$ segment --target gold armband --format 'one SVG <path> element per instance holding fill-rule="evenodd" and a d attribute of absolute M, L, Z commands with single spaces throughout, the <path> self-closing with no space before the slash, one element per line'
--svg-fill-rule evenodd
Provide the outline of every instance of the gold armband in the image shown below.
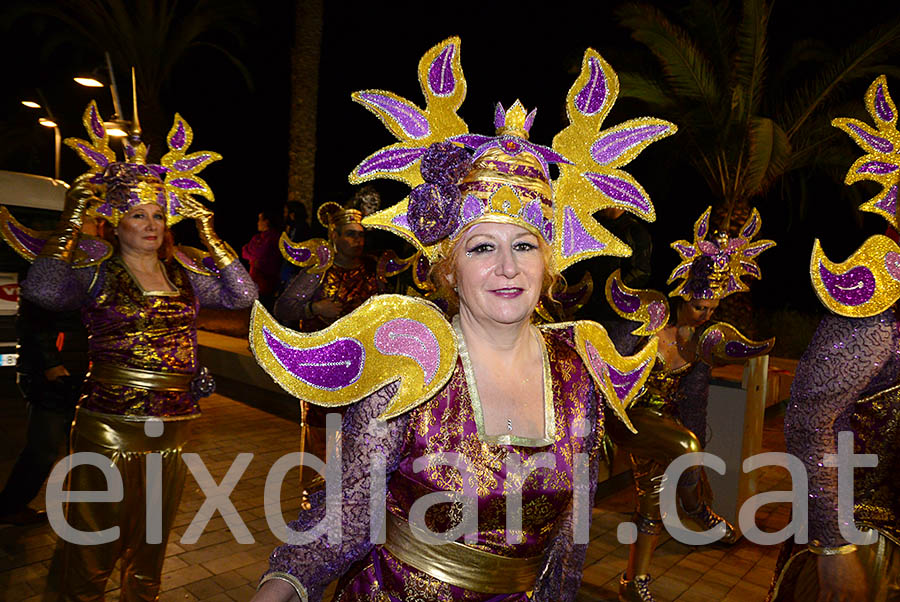
<path fill-rule="evenodd" d="M 211 219 L 200 219 L 198 222 L 198 232 L 201 240 L 207 248 L 217 268 L 223 269 L 237 259 L 237 254 L 226 242 L 222 241 L 214 231 Z"/>

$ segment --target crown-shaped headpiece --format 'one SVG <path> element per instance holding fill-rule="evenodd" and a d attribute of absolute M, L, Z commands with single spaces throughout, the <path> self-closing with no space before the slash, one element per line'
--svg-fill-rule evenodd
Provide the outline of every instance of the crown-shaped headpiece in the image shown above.
<path fill-rule="evenodd" d="M 707 240 L 711 207 L 709 207 L 694 224 L 694 243 L 683 240 L 676 241 L 671 245 L 683 259 L 670 275 L 668 283 L 682 280 L 669 296 L 679 296 L 686 300 L 697 299 L 721 299 L 731 294 L 749 290 L 748 286 L 742 280 L 743 275 L 761 279 L 761 270 L 754 259 L 764 251 L 775 246 L 775 242 L 770 240 L 751 241 L 761 229 L 761 217 L 755 208 L 736 237 L 732 238 L 725 232 L 714 232 L 711 240 Z"/>
<path fill-rule="evenodd" d="M 193 139 L 193 133 L 189 125 L 176 113 L 173 125 L 166 138 L 169 150 L 161 159 L 160 164 L 146 164 L 147 147 L 135 135 L 125 142 L 125 160 L 119 162 L 109 143 L 109 137 L 95 102 L 91 101 L 83 114 L 83 123 L 91 140 L 68 138 L 64 142 L 76 151 L 89 167 L 86 173 L 93 174 L 89 181 L 95 186 L 101 202 L 92 206 L 89 212 L 116 225 L 121 217 L 136 205 L 151 203 L 157 203 L 165 210 L 166 222 L 170 226 L 183 218 L 181 210 L 186 201 L 197 195 L 213 201 L 214 195 L 205 181 L 196 175 L 211 163 L 222 158 L 218 153 L 208 151 L 186 152 Z"/>
<path fill-rule="evenodd" d="M 467 92 L 460 61 L 460 40 L 455 36 L 433 47 L 420 60 L 418 70 L 420 84 L 426 99 L 426 110 L 390 92 L 375 89 L 353 93 L 353 99 L 377 115 L 399 141 L 374 153 L 352 170 L 350 182 L 358 183 L 378 178 L 398 179 L 414 188 L 410 196 L 391 207 L 364 219 L 362 224 L 392 231 L 418 246 L 432 261 L 447 252 L 448 246 L 467 226 L 484 221 L 517 223 L 542 237 L 551 247 L 554 265 L 559 271 L 580 260 L 597 255 L 629 256 L 630 249 L 593 219 L 594 212 L 609 207 L 619 207 L 651 222 L 656 216 L 648 195 L 632 176 L 621 169 L 651 143 L 676 132 L 674 123 L 650 117 L 634 119 L 601 131 L 601 127 L 619 92 L 618 78 L 607 62 L 593 49 L 585 51 L 581 72 L 567 95 L 568 126 L 556 135 L 550 148 L 527 141 L 536 111 L 527 112 L 518 100 L 507 112 L 498 104 L 495 113 L 496 136 L 469 134 L 467 125 L 457 114 Z M 559 178 L 550 179 L 549 163 L 559 166 Z M 565 203 L 554 203 L 554 198 L 565 199 Z"/>

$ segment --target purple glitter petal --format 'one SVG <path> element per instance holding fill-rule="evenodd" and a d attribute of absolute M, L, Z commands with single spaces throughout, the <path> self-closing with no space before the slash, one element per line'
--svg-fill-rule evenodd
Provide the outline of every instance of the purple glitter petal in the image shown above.
<path fill-rule="evenodd" d="M 574 101 L 575 107 L 582 113 L 586 115 L 594 115 L 602 108 L 607 94 L 607 88 L 604 74 L 599 60 L 595 56 L 588 59 L 590 74 L 588 82 L 577 94 Z"/>
<path fill-rule="evenodd" d="M 709 212 L 705 212 L 703 216 L 702 220 L 698 229 L 697 228 L 696 236 L 699 240 L 705 237 L 708 231 L 709 223 Z"/>
<path fill-rule="evenodd" d="M 295 348 L 283 343 L 264 326 L 263 331 L 266 345 L 283 368 L 300 380 L 316 388 L 334 391 L 351 385 L 360 378 L 365 361 L 365 349 L 359 341 L 351 338 L 340 338 L 328 344 L 310 348 Z"/>
<path fill-rule="evenodd" d="M 409 149 L 392 149 L 379 152 L 363 162 L 357 169 L 357 176 L 363 176 L 377 171 L 394 172 L 404 169 L 419 159 L 426 150 L 423 146 Z"/>
<path fill-rule="evenodd" d="M 695 256 L 697 252 L 696 248 L 692 245 L 685 245 L 678 243 L 673 243 L 673 247 L 682 257 L 687 258 L 691 258 Z"/>
<path fill-rule="evenodd" d="M 864 163 L 857 169 L 857 173 L 871 173 L 879 175 L 883 175 L 897 171 L 898 165 L 881 161 L 871 161 Z"/>
<path fill-rule="evenodd" d="M 391 221 L 393 224 L 409 231 L 408 215 L 405 213 L 395 216 Z"/>
<path fill-rule="evenodd" d="M 179 121 L 177 125 L 176 131 L 169 140 L 169 146 L 175 150 L 180 150 L 184 147 L 186 140 L 186 133 L 183 122 Z"/>
<path fill-rule="evenodd" d="M 697 245 L 697 246 L 702 253 L 708 255 L 717 255 L 719 250 L 718 246 L 714 242 L 701 240 Z"/>
<path fill-rule="evenodd" d="M 707 357 L 712 356 L 713 348 L 719 343 L 724 340 L 724 335 L 720 329 L 714 329 L 705 335 L 701 341 L 701 355 Z"/>
<path fill-rule="evenodd" d="M 188 171 L 193 169 L 205 162 L 210 158 L 210 155 L 206 154 L 190 159 L 182 159 L 173 163 L 173 169 L 177 171 Z"/>
<path fill-rule="evenodd" d="M 691 267 L 691 264 L 686 264 L 679 267 L 674 271 L 670 277 L 670 279 L 673 279 L 684 276 L 687 272 L 688 273 Z"/>
<path fill-rule="evenodd" d="M 105 128 L 100 118 L 95 106 L 92 105 L 90 111 L 90 124 L 92 132 L 96 138 L 103 138 L 106 134 Z"/>
<path fill-rule="evenodd" d="M 849 129 L 853 130 L 857 135 L 868 143 L 871 147 L 877 151 L 885 153 L 890 153 L 894 151 L 894 146 L 888 139 L 878 136 L 873 135 L 853 123 L 848 123 L 847 125 Z"/>
<path fill-rule="evenodd" d="M 757 243 L 746 248 L 742 253 L 743 257 L 750 258 L 755 257 L 764 251 L 776 245 L 771 241 L 766 241 L 764 242 Z"/>
<path fill-rule="evenodd" d="M 895 183 L 888 191 L 882 199 L 877 202 L 874 206 L 884 211 L 892 216 L 896 214 L 897 204 L 897 198 L 898 188 Z"/>
<path fill-rule="evenodd" d="M 455 136 L 448 139 L 450 141 L 459 143 L 471 149 L 477 149 L 486 143 L 495 140 L 491 137 L 478 134 L 463 134 L 461 135 Z"/>
<path fill-rule="evenodd" d="M 585 229 L 577 217 L 574 211 L 571 207 L 567 206 L 564 209 L 562 250 L 565 257 L 571 257 L 582 251 L 601 250 L 605 248 L 605 244 L 593 238 Z"/>
<path fill-rule="evenodd" d="M 645 364 L 643 364 L 638 368 L 633 371 L 626 373 L 621 372 L 611 365 L 607 364 L 609 371 L 610 380 L 616 393 L 620 400 L 625 400 L 642 376 L 644 370 Z"/>
<path fill-rule="evenodd" d="M 543 227 L 544 219 L 541 207 L 541 203 L 538 201 L 532 201 L 523 209 L 521 213 L 525 221 L 540 230 Z"/>
<path fill-rule="evenodd" d="M 169 171 L 166 167 L 156 164 L 150 164 L 146 166 L 151 172 L 153 172 L 161 181 Z"/>
<path fill-rule="evenodd" d="M 127 158 L 129 159 L 133 159 L 136 155 L 136 151 L 134 147 L 130 144 L 126 142 L 124 145 L 125 153 Z"/>
<path fill-rule="evenodd" d="M 329 260 L 331 255 L 331 251 L 328 245 L 318 245 L 315 250 L 317 258 L 319 265 L 323 265 L 327 264 Z"/>
<path fill-rule="evenodd" d="M 647 307 L 649 318 L 648 326 L 650 330 L 656 330 L 662 325 L 667 316 L 666 306 L 663 302 L 656 300 L 649 303 Z"/>
<path fill-rule="evenodd" d="M 745 359 L 759 354 L 767 349 L 768 343 L 752 346 L 739 341 L 730 341 L 724 345 L 724 349 L 725 355 L 730 358 L 741 359 Z"/>
<path fill-rule="evenodd" d="M 761 277 L 760 269 L 755 265 L 751 263 L 741 261 L 740 264 L 745 271 L 749 274 L 757 278 Z"/>
<path fill-rule="evenodd" d="M 573 162 L 549 147 L 527 143 L 528 149 L 534 154 L 540 158 L 545 162 L 561 164 L 573 164 Z"/>
<path fill-rule="evenodd" d="M 440 346 L 434 333 L 426 326 L 420 322 L 406 318 L 397 318 L 384 323 L 376 332 L 374 338 L 374 344 L 377 350 L 386 355 L 398 355 L 407 357 L 415 361 L 423 369 L 426 385 L 430 384 L 438 370 L 440 361 Z"/>
<path fill-rule="evenodd" d="M 880 83 L 876 91 L 874 104 L 878 117 L 884 122 L 892 122 L 894 115 L 886 99 L 884 86 Z"/>
<path fill-rule="evenodd" d="M 618 159 L 625 153 L 649 139 L 658 135 L 668 130 L 668 126 L 660 125 L 644 125 L 612 132 L 601 137 L 591 146 L 590 152 L 595 161 L 603 166 Z"/>
<path fill-rule="evenodd" d="M 95 208 L 94 212 L 107 217 L 111 217 L 113 212 L 112 206 L 108 203 L 103 203 Z"/>
<path fill-rule="evenodd" d="M 500 102 L 498 102 L 495 107 L 494 124 L 495 130 L 499 129 L 505 125 L 505 110 Z"/>
<path fill-rule="evenodd" d="M 452 62 L 455 52 L 455 46 L 452 43 L 444 48 L 441 52 L 432 62 L 428 71 L 428 78 L 429 86 L 433 94 L 440 96 L 447 96 L 453 93 L 456 87 L 456 81 L 453 74 Z"/>
<path fill-rule="evenodd" d="M 81 143 L 77 144 L 78 149 L 84 153 L 87 157 L 97 165 L 105 169 L 109 165 L 109 161 L 106 156 Z"/>
<path fill-rule="evenodd" d="M 201 190 L 205 188 L 204 186 L 192 178 L 175 178 L 177 179 L 170 180 L 168 184 L 177 188 L 188 190 Z"/>
<path fill-rule="evenodd" d="M 358 97 L 367 104 L 380 108 L 390 115 L 408 137 L 415 139 L 424 138 L 430 134 L 431 129 L 427 119 L 418 108 L 386 95 L 368 92 L 369 93 L 359 93 Z"/>
<path fill-rule="evenodd" d="M 304 262 L 308 260 L 312 257 L 312 250 L 303 247 L 299 248 L 295 247 L 283 241 L 282 244 L 282 251 L 292 259 L 297 262 Z"/>
<path fill-rule="evenodd" d="M 17 227 L 13 221 L 9 221 L 7 224 L 10 231 L 14 236 L 16 241 L 24 247 L 30 252 L 36 255 L 40 252 L 46 242 L 46 240 L 32 236 L 25 231 Z"/>
<path fill-rule="evenodd" d="M 526 132 L 530 132 L 530 130 L 536 117 L 537 109 L 535 108 L 527 115 L 523 126 Z"/>
<path fill-rule="evenodd" d="M 639 296 L 628 293 L 621 289 L 617 279 L 612 281 L 610 289 L 610 296 L 614 305 L 621 311 L 625 313 L 635 313 L 640 307 L 640 300 Z"/>
<path fill-rule="evenodd" d="M 642 213 L 647 213 L 651 211 L 652 205 L 649 199 L 641 193 L 639 189 L 629 182 L 619 177 L 611 175 L 587 172 L 589 173 L 582 174 L 600 191 L 607 196 L 620 203 L 633 207 Z"/>
<path fill-rule="evenodd" d="M 884 261 L 885 267 L 890 276 L 895 280 L 900 281 L 900 253 L 890 251 L 885 254 Z"/>
<path fill-rule="evenodd" d="M 840 303 L 851 307 L 863 304 L 870 300 L 874 295 L 876 286 L 875 279 L 871 271 L 866 266 L 856 266 L 844 274 L 835 274 L 829 270 L 820 262 L 819 268 L 821 279 L 826 290 L 831 297 Z"/>
<path fill-rule="evenodd" d="M 758 213 L 754 212 L 750 220 L 741 231 L 741 236 L 748 239 L 753 237 L 756 233 L 758 231 L 760 218 Z"/>

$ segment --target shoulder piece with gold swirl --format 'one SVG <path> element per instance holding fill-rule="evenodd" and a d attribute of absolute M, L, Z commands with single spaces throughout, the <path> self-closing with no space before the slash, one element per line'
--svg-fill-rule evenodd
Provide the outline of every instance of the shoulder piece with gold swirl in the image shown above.
<path fill-rule="evenodd" d="M 300 333 L 282 326 L 257 302 L 252 312 L 250 330 L 250 347 L 258 363 L 284 389 L 298 398 L 323 407 L 339 407 L 355 402 L 398 380 L 400 385 L 392 401 L 379 418 L 385 420 L 398 416 L 418 406 L 437 394 L 450 378 L 456 365 L 458 349 L 452 326 L 434 305 L 424 300 L 398 295 L 379 295 L 371 298 L 354 311 L 323 330 L 311 333 Z"/>

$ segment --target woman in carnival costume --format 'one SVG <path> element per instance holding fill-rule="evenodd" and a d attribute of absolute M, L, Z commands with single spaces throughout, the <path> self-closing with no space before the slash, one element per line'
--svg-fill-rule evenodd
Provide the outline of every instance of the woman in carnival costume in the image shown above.
<path fill-rule="evenodd" d="M 900 489 L 897 478 L 900 465 L 900 326 L 897 304 L 900 294 L 900 247 L 887 236 L 877 235 L 868 239 L 849 259 L 839 265 L 828 260 L 815 240 L 810 267 L 813 286 L 821 302 L 834 314 L 823 317 L 796 370 L 785 420 L 787 451 L 805 463 L 808 481 L 808 545 L 787 541 L 779 560 L 769 599 L 779 601 L 880 602 L 900 600 Z M 876 127 L 852 118 L 835 118 L 831 124 L 846 132 L 867 153 L 855 162 L 844 179 L 847 184 L 870 179 L 882 185 L 882 191 L 859 208 L 882 216 L 897 230 L 897 194 L 900 183 L 900 134 L 897 129 L 897 108 L 888 93 L 886 78 L 882 74 L 868 89 L 864 101 Z M 841 432 L 853 434 L 843 445 L 843 453 L 876 454 L 878 465 L 855 469 L 845 467 L 840 479 L 853 478 L 853 499 L 839 503 L 839 470 L 825 458 L 826 454 L 837 454 Z"/>
<path fill-rule="evenodd" d="M 69 191 L 59 228 L 41 246 L 22 286 L 22 296 L 53 311 L 80 309 L 90 336 L 89 353 L 91 366 L 72 430 L 71 452 L 95 452 L 110 458 L 106 470 L 121 474 L 124 496 L 119 502 L 68 503 L 65 517 L 68 527 L 89 533 L 117 527 L 120 536 L 106 543 L 80 541 L 67 527 L 61 557 L 61 587 L 64 600 L 100 600 L 116 561 L 121 561 L 121 600 L 157 600 L 168 534 L 177 510 L 186 475 L 180 452 L 188 438 L 191 420 L 200 416 L 198 399 L 213 392 L 214 382 L 197 364 L 196 322 L 199 306 L 233 309 L 249 307 L 257 297 L 257 289 L 230 247 L 214 234 L 212 213 L 191 196 L 196 193 L 213 201 L 212 191 L 196 174 L 221 155 L 205 151 L 186 154 L 194 133 L 178 114 L 167 137 L 169 150 L 158 164 L 148 164 L 135 116 L 135 133 L 125 145 L 126 160 L 118 162 L 94 102 L 85 110 L 84 123 L 91 140 L 66 139 L 90 167 Z M 107 476 L 95 467 L 82 465 L 72 468 L 67 482 L 69 491 L 107 491 Z M 169 226 L 183 218 L 194 219 L 208 253 L 172 245 Z M 114 230 L 113 244 L 79 235 L 86 213 L 105 219 Z M 23 235 L 23 243 L 36 245 L 38 241 Z"/>
<path fill-rule="evenodd" d="M 653 601 L 649 587 L 651 558 L 662 529 L 660 494 L 668 465 L 682 454 L 702 451 L 706 443 L 706 422 L 709 382 L 711 366 L 729 362 L 742 362 L 749 358 L 768 353 L 775 341 L 754 342 L 744 338 L 732 325 L 716 322 L 703 328 L 723 297 L 748 289 L 742 276 L 761 277 L 754 258 L 776 243 L 769 240 L 752 241 L 761 228 L 761 218 L 755 209 L 735 239 L 717 231 L 708 241 L 710 208 L 695 223 L 693 243 L 682 240 L 671 244 L 683 259 L 669 277 L 669 283 L 684 279 L 669 295 L 676 298 L 676 308 L 671 317 L 665 294 L 651 290 L 633 290 L 623 284 L 618 270 L 607 279 L 606 297 L 614 311 L 630 322 L 609 327 L 619 352 L 634 353 L 651 334 L 659 338 L 656 360 L 647 382 L 646 390 L 629 409 L 629 416 L 637 431 L 635 435 L 614 422 L 609 429 L 610 438 L 623 450 L 630 453 L 634 475 L 637 503 L 634 519 L 638 530 L 637 539 L 631 547 L 628 566 L 620 581 L 620 601 Z M 677 498 L 688 522 L 705 531 L 721 523 L 725 526 L 720 541 L 731 544 L 738 538 L 734 527 L 711 509 L 702 489 L 702 467 L 696 466 L 682 474 L 677 487 Z M 634 322 L 641 322 L 632 332 Z"/>
<path fill-rule="evenodd" d="M 428 101 L 426 111 L 387 91 L 357 92 L 353 98 L 378 115 L 401 141 L 366 158 L 351 174 L 351 181 L 390 176 L 415 186 L 409 198 L 364 220 L 364 224 L 398 232 L 432 260 L 432 279 L 457 308 L 451 324 L 437 307 L 420 298 L 380 294 L 324 331 L 304 335 L 282 328 L 257 305 L 251 330 L 251 347 L 261 365 L 288 391 L 319 406 L 347 406 L 335 462 L 342 472 L 311 497 L 311 509 L 290 525 L 293 538 L 315 528 L 309 543 L 289 543 L 274 551 L 256 600 L 320 600 L 326 585 L 338 578 L 339 600 L 521 601 L 526 600 L 574 600 L 580 583 L 605 423 L 619 420 L 631 427 L 623 408 L 640 388 L 652 364 L 653 344 L 629 359 L 618 355 L 602 327 L 590 321 L 534 327 L 532 320 L 540 295 L 550 294 L 560 270 L 587 256 L 629 251 L 591 219 L 596 210 L 618 205 L 652 220 L 654 211 L 644 190 L 620 168 L 650 143 L 676 131 L 673 124 L 653 118 L 635 119 L 603 131 L 599 129 L 618 93 L 617 75 L 595 51 L 589 49 L 566 101 L 570 125 L 555 137 L 552 149 L 527 141 L 533 118 L 517 101 L 507 112 L 498 105 L 495 115 L 496 137 L 471 134 L 456 113 L 465 94 L 458 37 L 433 47 L 419 62 L 419 81 Z M 553 161 L 561 173 L 552 188 L 547 166 Z"/>

